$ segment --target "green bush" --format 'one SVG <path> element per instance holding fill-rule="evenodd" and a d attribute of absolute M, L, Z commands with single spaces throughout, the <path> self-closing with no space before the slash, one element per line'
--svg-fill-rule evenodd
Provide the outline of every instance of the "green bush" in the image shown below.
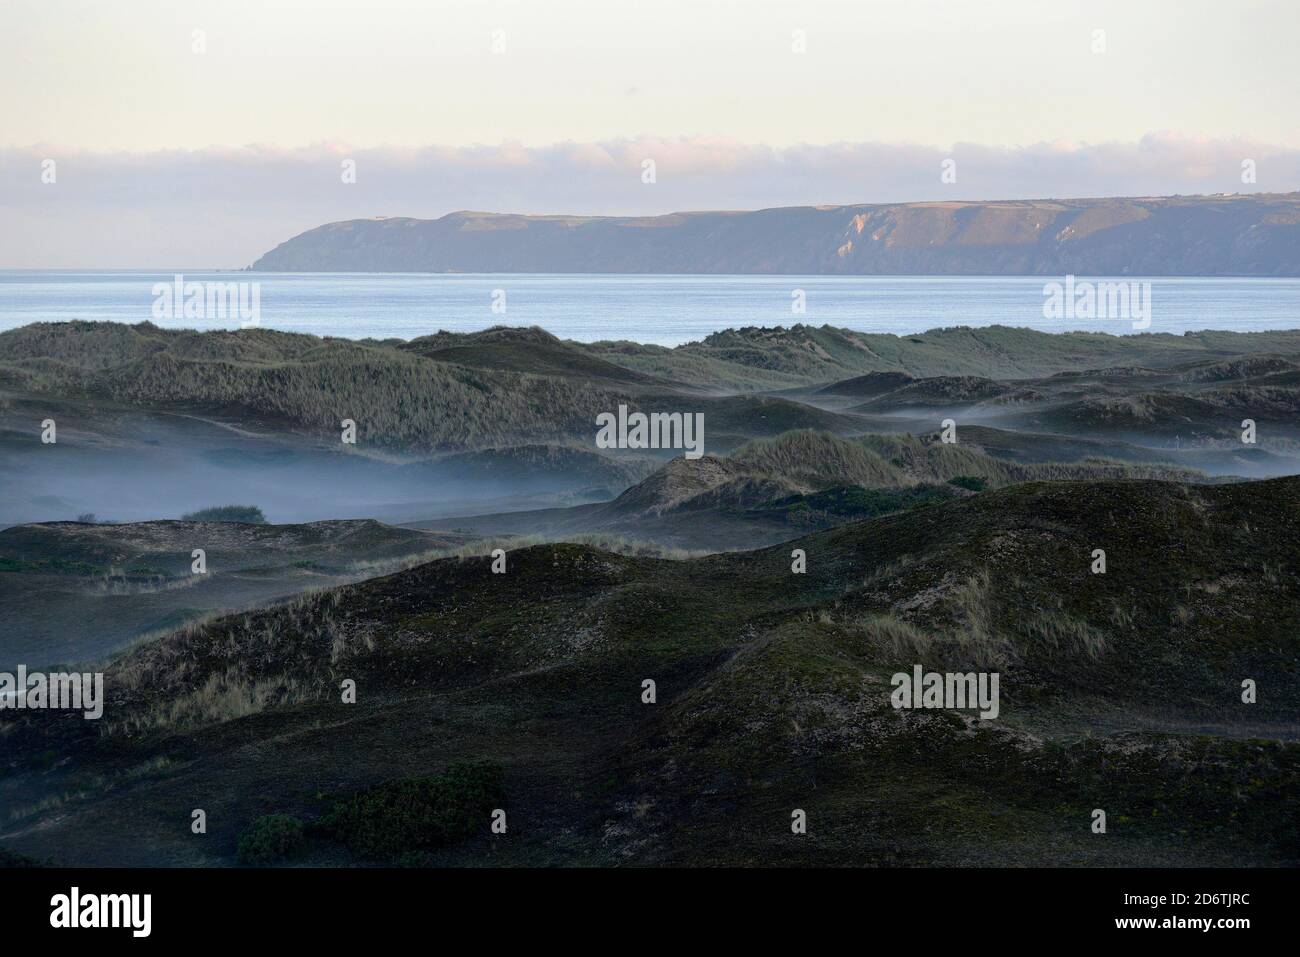
<path fill-rule="evenodd" d="M 304 827 L 301 821 L 288 814 L 278 813 L 261 817 L 255 820 L 239 839 L 237 850 L 239 863 L 252 866 L 265 866 L 283 861 L 302 849 L 304 842 Z"/>
<path fill-rule="evenodd" d="M 32 868 L 44 866 L 42 863 L 32 858 L 1 848 L 0 849 L 0 868 Z"/>
<path fill-rule="evenodd" d="M 198 522 L 227 522 L 257 524 L 266 524 L 267 520 L 260 507 L 252 506 L 228 505 L 227 506 L 213 507 L 203 509 L 183 515 L 182 520 Z"/>
<path fill-rule="evenodd" d="M 986 479 L 974 476 L 966 475 L 958 475 L 948 480 L 949 484 L 975 492 L 983 491 L 988 487 L 988 483 Z"/>
<path fill-rule="evenodd" d="M 488 828 L 491 811 L 503 803 L 502 768 L 493 762 L 455 762 L 438 775 L 389 781 L 334 804 L 321 819 L 319 826 L 324 833 L 346 844 L 357 855 L 368 858 L 395 861 L 407 859 L 416 852 L 448 846 Z"/>

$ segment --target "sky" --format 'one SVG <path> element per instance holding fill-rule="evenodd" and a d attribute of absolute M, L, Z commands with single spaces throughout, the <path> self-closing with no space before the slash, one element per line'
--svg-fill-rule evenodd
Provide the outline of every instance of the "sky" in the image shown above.
<path fill-rule="evenodd" d="M 331 220 L 379 215 L 438 216 L 461 208 L 536 213 L 649 214 L 685 209 L 908 201 L 1293 190 L 1300 188 L 1300 69 L 1295 64 L 1300 6 L 1295 0 L 1091 0 L 855 0 L 585 0 L 449 2 L 306 0 L 0 0 L 0 268 L 240 267 L 297 232 Z M 1255 161 L 1256 182 L 1241 183 L 1241 163 Z M 655 183 L 641 182 L 644 160 L 656 161 Z M 955 161 L 955 182 L 940 179 L 945 159 Z"/>

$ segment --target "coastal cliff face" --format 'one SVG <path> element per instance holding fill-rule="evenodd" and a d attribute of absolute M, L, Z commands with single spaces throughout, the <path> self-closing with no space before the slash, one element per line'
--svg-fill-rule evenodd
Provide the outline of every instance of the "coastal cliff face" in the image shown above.
<path fill-rule="evenodd" d="M 251 265 L 256 271 L 550 272 L 743 274 L 1128 275 L 1203 275 L 1300 276 L 1300 193 L 1188 197 L 925 203 L 767 209 L 749 212 L 690 212 L 651 217 L 532 216 L 459 211 L 434 220 L 382 218 L 328 223 L 287 240 Z"/>

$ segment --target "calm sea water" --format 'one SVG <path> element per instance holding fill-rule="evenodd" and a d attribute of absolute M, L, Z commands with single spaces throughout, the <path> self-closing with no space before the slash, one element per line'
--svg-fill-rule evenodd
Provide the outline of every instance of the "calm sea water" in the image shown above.
<path fill-rule="evenodd" d="M 1131 321 L 1120 319 L 1044 320 L 1044 277 L 913 277 L 349 274 L 204 273 L 184 273 L 186 281 L 258 282 L 261 326 L 275 329 L 351 338 L 410 338 L 442 330 L 471 331 L 498 324 L 542 327 L 560 337 L 582 341 L 622 339 L 670 346 L 701 338 L 716 330 L 749 325 L 828 324 L 863 331 L 909 334 L 944 326 L 1005 324 L 1049 331 L 1086 330 L 1126 334 L 1135 332 Z M 33 322 L 78 319 L 136 322 L 152 319 L 155 282 L 172 283 L 171 272 L 0 271 L 0 331 Z M 1300 327 L 1300 279 L 1156 278 L 1152 282 L 1151 333 L 1207 329 L 1250 331 Z M 164 319 L 158 325 L 180 328 L 236 328 L 236 320 Z M 807 310 L 800 315 L 792 311 L 792 292 L 803 289 Z M 504 312 L 492 311 L 496 291 L 504 291 Z"/>

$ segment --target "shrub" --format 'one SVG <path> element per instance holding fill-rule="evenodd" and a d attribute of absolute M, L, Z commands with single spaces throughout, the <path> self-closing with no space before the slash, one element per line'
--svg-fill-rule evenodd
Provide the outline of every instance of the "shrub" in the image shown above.
<path fill-rule="evenodd" d="M 227 505 L 228 506 L 212 507 L 203 509 L 183 515 L 181 520 L 199 522 L 228 522 L 258 524 L 266 524 L 267 520 L 259 507 L 253 506 Z"/>
<path fill-rule="evenodd" d="M 32 858 L 1 848 L 0 849 L 0 868 L 32 868 L 44 866 L 42 863 Z"/>
<path fill-rule="evenodd" d="M 416 852 L 448 846 L 488 827 L 490 812 L 503 802 L 502 767 L 492 762 L 455 762 L 438 775 L 389 781 L 334 804 L 319 821 L 321 830 L 363 857 L 388 860 L 405 860 Z"/>
<path fill-rule="evenodd" d="M 263 816 L 255 820 L 239 839 L 236 856 L 241 864 L 252 866 L 265 866 L 285 860 L 300 850 L 304 843 L 304 828 L 302 822 L 291 815 L 280 813 Z"/>
<path fill-rule="evenodd" d="M 974 476 L 964 475 L 958 475 L 948 480 L 949 484 L 974 492 L 979 492 L 983 491 L 988 487 L 988 483 L 986 479 Z"/>

